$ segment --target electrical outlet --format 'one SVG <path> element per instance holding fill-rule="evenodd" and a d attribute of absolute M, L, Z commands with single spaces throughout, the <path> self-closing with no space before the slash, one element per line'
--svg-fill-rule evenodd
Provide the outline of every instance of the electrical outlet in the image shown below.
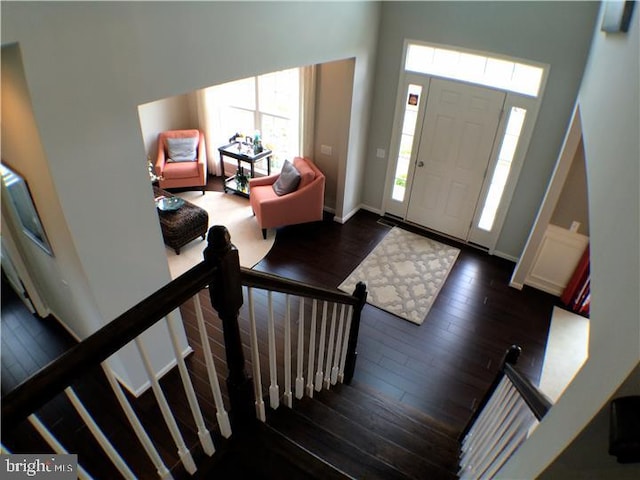
<path fill-rule="evenodd" d="M 570 229 L 570 231 L 574 233 L 577 232 L 581 224 L 577 221 L 573 221 L 571 224 Z"/>
<path fill-rule="evenodd" d="M 384 149 L 380 148 L 378 148 L 376 154 L 377 158 L 385 158 L 386 154 L 386 152 Z"/>
<path fill-rule="evenodd" d="M 325 145 L 321 145 L 321 153 L 325 155 L 331 156 L 332 154 L 332 147 L 330 146 Z"/>

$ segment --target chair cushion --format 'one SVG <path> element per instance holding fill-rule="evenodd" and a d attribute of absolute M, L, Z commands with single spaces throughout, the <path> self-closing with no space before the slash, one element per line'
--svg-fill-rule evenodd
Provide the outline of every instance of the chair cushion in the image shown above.
<path fill-rule="evenodd" d="M 303 188 L 314 180 L 316 175 L 314 170 L 312 169 L 304 158 L 300 157 L 294 157 L 294 165 L 300 173 L 301 177 L 300 183 L 298 188 Z"/>
<path fill-rule="evenodd" d="M 165 167 L 163 174 L 164 179 L 177 179 L 197 177 L 199 172 L 198 169 L 198 162 L 176 162 L 174 163 L 168 163 Z"/>
<path fill-rule="evenodd" d="M 278 179 L 273 183 L 273 189 L 278 196 L 282 196 L 295 191 L 300 183 L 301 179 L 300 173 L 292 163 L 287 160 L 286 159 Z"/>
<path fill-rule="evenodd" d="M 171 138 L 166 138 L 166 142 L 168 162 L 178 162 L 195 161 L 197 157 L 197 146 L 199 138 L 197 137 Z"/>

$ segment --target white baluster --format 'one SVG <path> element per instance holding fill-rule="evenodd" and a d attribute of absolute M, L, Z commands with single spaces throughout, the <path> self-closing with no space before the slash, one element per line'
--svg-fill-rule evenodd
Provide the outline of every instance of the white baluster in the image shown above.
<path fill-rule="evenodd" d="M 143 364 L 150 382 L 152 390 L 157 401 L 162 415 L 178 450 L 178 454 L 180 459 L 188 473 L 193 474 L 197 471 L 197 467 L 189 450 L 185 443 L 181 433 L 164 394 L 155 375 L 145 348 L 140 337 L 136 337 L 135 343 L 141 356 Z"/>
<path fill-rule="evenodd" d="M 509 382 L 504 376 L 496 388 L 469 431 L 463 440 L 461 446 L 461 456 L 460 465 L 461 469 L 466 468 L 470 463 L 471 454 L 479 448 L 480 444 L 478 440 L 482 438 L 486 429 L 491 423 L 497 414 L 498 410 L 502 405 L 502 401 L 504 400 L 509 388 Z"/>
<path fill-rule="evenodd" d="M 209 456 L 213 455 L 215 449 L 211 435 L 206 426 L 196 395 L 190 376 L 180 349 L 179 341 L 177 337 L 176 317 L 174 312 L 170 312 L 165 319 L 170 333 L 170 337 L 182 383 L 193 418 L 198 430 L 198 437 L 205 453 Z"/>
<path fill-rule="evenodd" d="M 505 376 L 503 377 L 469 431 L 463 440 L 461 447 L 461 451 L 471 451 L 477 443 L 477 437 L 483 433 L 487 426 L 495 416 L 497 411 L 505 397 L 509 388 L 509 383 Z"/>
<path fill-rule="evenodd" d="M 496 454 L 491 463 L 483 472 L 483 477 L 488 478 L 493 478 L 497 472 L 526 438 L 528 430 L 536 421 L 535 417 L 521 397 L 517 410 L 517 415 L 513 422 L 503 436 L 494 450 Z"/>
<path fill-rule="evenodd" d="M 29 421 L 36 430 L 53 450 L 56 454 L 67 454 L 69 453 L 50 432 L 39 419 L 35 414 L 31 414 L 28 418 Z M 78 463 L 77 467 L 78 469 L 78 478 L 82 480 L 93 480 L 93 477 Z M 11 453 L 8 450 L 7 453 Z"/>
<path fill-rule="evenodd" d="M 291 372 L 291 330 L 290 307 L 290 295 L 287 293 L 286 298 L 285 323 L 284 328 L 284 342 L 285 346 L 284 359 L 284 378 L 285 382 L 284 389 L 284 402 L 287 407 L 292 408 Z"/>
<path fill-rule="evenodd" d="M 305 303 L 304 298 L 300 297 L 299 300 L 298 334 L 297 341 L 297 373 L 295 385 L 295 395 L 297 399 L 301 399 L 304 394 L 303 362 L 304 356 L 304 307 Z"/>
<path fill-rule="evenodd" d="M 203 353 L 207 370 L 208 378 L 216 408 L 216 417 L 222 436 L 228 438 L 231 436 L 232 432 L 228 415 L 224 405 L 216 369 L 205 324 L 202 308 L 198 293 L 193 298 L 194 306 L 201 343 L 203 347 Z"/>
<path fill-rule="evenodd" d="M 71 387 L 67 387 L 64 391 L 71 402 L 75 409 L 106 454 L 124 478 L 128 479 L 136 477 L 129 467 L 119 454 L 83 405 Z"/>
<path fill-rule="evenodd" d="M 314 374 L 315 347 L 316 331 L 317 309 L 317 300 L 313 298 L 312 305 L 312 309 L 310 327 L 310 331 L 308 355 L 308 365 L 307 376 L 308 382 L 306 388 L 308 396 L 313 398 L 314 386 L 313 382 Z"/>
<path fill-rule="evenodd" d="M 339 364 L 341 355 L 342 337 L 343 333 L 345 309 L 345 304 L 341 305 L 340 313 L 338 329 L 336 334 L 335 349 L 335 353 L 333 362 L 333 366 L 331 370 L 331 384 L 335 385 L 337 381 L 339 368 Z"/>
<path fill-rule="evenodd" d="M 506 413 L 503 412 L 503 416 L 498 421 L 498 426 L 491 435 L 485 438 L 481 446 L 470 460 L 470 467 L 468 470 L 469 475 L 475 478 L 484 477 L 483 472 L 493 463 L 503 447 L 506 441 L 504 438 L 505 432 L 512 428 L 518 415 L 518 406 L 519 394 L 515 392 L 515 400 L 511 406 L 510 410 Z"/>
<path fill-rule="evenodd" d="M 125 395 L 120 384 L 116 379 L 110 367 L 104 361 L 101 366 L 112 389 L 118 401 L 135 433 L 155 467 L 160 478 L 165 479 L 169 479 L 173 478 L 159 454 L 153 443 Z"/>
<path fill-rule="evenodd" d="M 341 355 L 338 374 L 338 380 L 341 384 L 344 380 L 344 371 L 346 363 L 346 358 L 348 351 L 348 345 L 350 336 L 350 332 L 353 314 L 353 306 L 349 305 L 347 311 L 346 322 L 342 344 Z"/>
<path fill-rule="evenodd" d="M 270 370 L 270 379 L 271 383 L 269 389 L 270 407 L 276 410 L 279 406 L 279 387 L 277 383 L 277 362 L 276 351 L 275 328 L 275 322 L 273 308 L 273 304 L 272 291 L 268 291 L 268 307 L 269 311 L 268 320 L 268 338 Z"/>
<path fill-rule="evenodd" d="M 487 403 L 474 426 L 467 437 L 469 438 L 468 442 L 463 442 L 461 449 L 464 454 L 464 458 L 460 463 L 461 467 L 475 468 L 478 458 L 485 454 L 488 447 L 491 443 L 491 436 L 497 429 L 501 420 L 505 414 L 505 409 L 512 407 L 516 399 L 516 395 L 511 388 L 511 385 L 505 377 Z"/>
<path fill-rule="evenodd" d="M 332 364 L 334 349 L 335 333 L 337 314 L 337 309 L 338 307 L 336 303 L 334 303 L 333 308 L 329 334 L 329 341 L 327 350 L 325 370 L 324 381 L 324 385 L 326 389 L 329 389 L 331 382 L 331 378 Z"/>
<path fill-rule="evenodd" d="M 469 462 L 474 465 L 478 463 L 479 459 L 485 457 L 492 447 L 495 440 L 499 435 L 503 428 L 505 419 L 510 415 L 519 397 L 517 391 L 511 385 L 504 400 L 500 402 L 500 407 L 492 417 L 484 430 L 477 437 L 475 450 L 469 453 Z"/>
<path fill-rule="evenodd" d="M 324 361 L 324 352 L 325 344 L 326 328 L 327 316 L 328 304 L 325 300 L 323 303 L 323 311 L 321 323 L 320 337 L 319 341 L 318 352 L 318 361 L 316 374 L 315 379 L 315 390 L 319 392 L 322 388 L 323 377 L 324 377 L 322 369 Z"/>
<path fill-rule="evenodd" d="M 505 419 L 510 418 L 519 397 L 518 393 L 505 376 L 495 393 L 487 404 L 486 413 L 483 411 L 484 422 L 481 429 L 474 434 L 472 446 L 465 446 L 465 454 L 464 461 L 460 461 L 460 466 L 465 469 L 470 477 L 475 478 L 479 474 L 478 470 L 478 466 L 483 464 L 486 460 L 500 435 L 504 425 Z"/>
<path fill-rule="evenodd" d="M 254 391 L 256 411 L 256 416 L 260 421 L 265 422 L 266 420 L 266 415 L 262 391 L 262 384 L 260 362 L 257 333 L 254 307 L 253 292 L 253 288 L 248 287 L 249 316 L 250 324 L 250 338 L 252 365 Z"/>

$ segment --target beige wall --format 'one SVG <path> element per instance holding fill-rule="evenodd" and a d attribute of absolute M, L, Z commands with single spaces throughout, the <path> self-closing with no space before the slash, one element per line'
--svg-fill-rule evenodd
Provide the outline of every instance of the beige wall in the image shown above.
<path fill-rule="evenodd" d="M 580 142 L 563 187 L 562 191 L 552 215 L 550 223 L 569 230 L 573 221 L 579 222 L 580 226 L 577 232 L 589 236 L 589 223 L 588 200 L 586 169 L 584 154 L 584 144 Z"/>
<path fill-rule="evenodd" d="M 316 106 L 314 159 L 318 167 L 322 170 L 326 177 L 325 208 L 335 212 L 339 178 L 341 165 L 346 163 L 352 96 L 355 59 L 348 59 L 324 64 L 318 66 L 317 72 L 316 95 Z M 331 149 L 331 154 L 323 153 L 323 146 Z"/>

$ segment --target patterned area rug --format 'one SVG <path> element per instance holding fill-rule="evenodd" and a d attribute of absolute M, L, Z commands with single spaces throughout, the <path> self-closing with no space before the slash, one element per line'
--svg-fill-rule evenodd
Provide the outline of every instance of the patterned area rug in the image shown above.
<path fill-rule="evenodd" d="M 241 266 L 251 268 L 265 257 L 272 247 L 275 240 L 275 229 L 268 229 L 267 240 L 263 239 L 261 231 L 253 214 L 248 199 L 231 194 L 208 191 L 204 195 L 199 191 L 191 191 L 176 194 L 182 198 L 206 210 L 209 215 L 209 228 L 215 225 L 225 225 L 230 232 L 231 241 L 238 249 Z M 202 261 L 202 253 L 207 244 L 206 240 L 196 239 L 181 248 L 179 256 L 167 246 L 166 250 L 171 277 L 175 278 Z"/>
<path fill-rule="evenodd" d="M 421 325 L 455 262 L 460 250 L 425 237 L 394 227 L 338 288 L 352 294 L 358 281 L 366 282 L 368 293 L 368 303 L 416 324 Z"/>

